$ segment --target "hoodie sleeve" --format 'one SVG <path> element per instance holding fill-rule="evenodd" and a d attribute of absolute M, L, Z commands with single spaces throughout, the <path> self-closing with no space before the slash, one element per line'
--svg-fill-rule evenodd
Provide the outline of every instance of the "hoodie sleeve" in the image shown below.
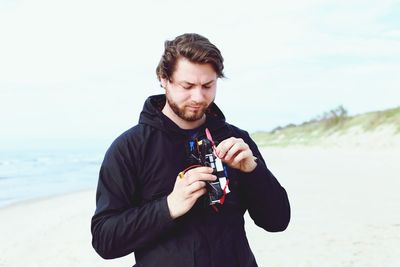
<path fill-rule="evenodd" d="M 96 198 L 96 210 L 91 222 L 92 244 L 97 253 L 102 257 L 106 259 L 121 257 L 133 252 L 137 249 L 150 244 L 156 240 L 174 224 L 168 209 L 166 196 L 141 205 L 136 204 L 135 198 L 137 198 L 137 188 L 135 185 L 137 182 L 135 162 L 128 150 L 127 145 L 123 146 L 115 141 L 106 154 L 100 170 Z"/>
<path fill-rule="evenodd" d="M 244 194 L 250 217 L 254 220 L 255 224 L 270 232 L 275 232 L 284 231 L 288 226 L 290 219 L 290 206 L 287 194 L 285 190 L 267 167 L 263 158 L 257 146 L 247 133 L 245 133 L 244 140 L 250 147 L 255 157 L 257 157 L 257 167 L 250 173 L 245 173 L 241 172 L 241 176 Z"/>

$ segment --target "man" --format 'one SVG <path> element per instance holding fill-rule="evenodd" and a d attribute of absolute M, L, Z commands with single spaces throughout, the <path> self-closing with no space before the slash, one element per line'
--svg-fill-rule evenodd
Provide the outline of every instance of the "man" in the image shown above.
<path fill-rule="evenodd" d="M 166 41 L 164 53 L 157 68 L 157 74 L 166 95 L 150 96 L 145 103 L 138 124 L 117 138 L 106 153 L 100 172 L 96 199 L 97 207 L 91 226 L 94 248 L 104 258 L 116 258 L 135 252 L 136 266 L 202 266 L 230 266 L 257 266 L 246 237 L 243 216 L 247 209 L 256 224 L 269 232 L 285 231 L 290 219 L 290 208 L 286 192 L 268 169 L 256 145 L 246 132 L 227 123 L 224 116 L 214 102 L 218 78 L 223 77 L 223 59 L 219 50 L 207 39 L 197 34 L 184 34 L 171 41 Z M 214 157 L 223 162 L 228 182 L 223 186 L 223 195 L 217 203 L 208 203 L 208 185 L 218 179 L 212 167 L 191 165 L 189 144 L 198 144 L 207 138 L 214 142 Z M 211 134 L 206 133 L 206 127 Z"/>

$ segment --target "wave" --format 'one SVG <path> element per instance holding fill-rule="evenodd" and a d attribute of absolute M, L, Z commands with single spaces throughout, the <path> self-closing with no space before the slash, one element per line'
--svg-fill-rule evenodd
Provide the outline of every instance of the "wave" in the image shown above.
<path fill-rule="evenodd" d="M 93 153 L 82 151 L 74 153 L 69 151 L 65 152 L 60 151 L 56 152 L 40 151 L 25 153 L 17 152 L 0 155 L 0 207 L 9 202 L 17 202 L 27 198 L 30 199 L 65 192 L 71 192 L 86 188 L 95 188 L 97 184 L 98 172 L 104 155 L 97 152 Z"/>

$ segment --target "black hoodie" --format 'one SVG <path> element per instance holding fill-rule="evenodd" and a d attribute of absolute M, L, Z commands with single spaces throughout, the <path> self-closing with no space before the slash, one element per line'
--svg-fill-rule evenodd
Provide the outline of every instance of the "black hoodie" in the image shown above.
<path fill-rule="evenodd" d="M 204 127 L 209 129 L 216 143 L 230 137 L 242 138 L 250 147 L 258 162 L 256 169 L 250 173 L 244 173 L 228 167 L 229 188 L 231 192 L 227 195 L 223 205 L 218 204 L 218 213 L 199 199 L 189 212 L 174 220 L 170 216 L 166 198 L 172 192 L 177 174 L 188 166 L 187 144 L 191 138 L 186 130 L 180 128 L 161 112 L 165 102 L 165 95 L 158 95 L 147 98 L 139 119 L 139 124 L 125 132 L 112 143 L 106 154 L 100 170 L 96 199 L 96 210 L 91 222 L 92 244 L 99 255 L 107 259 L 119 257 L 135 252 L 136 266 L 150 267 L 155 266 L 194 267 L 223 266 L 232 267 L 239 266 L 248 267 L 257 265 L 246 238 L 243 216 L 247 209 L 251 217 L 257 225 L 270 232 L 284 231 L 290 221 L 290 207 L 286 192 L 268 169 L 256 145 L 246 132 L 225 122 L 225 117 L 216 105 L 212 104 L 206 113 L 207 117 L 205 124 L 198 129 L 198 139 L 204 138 Z"/>

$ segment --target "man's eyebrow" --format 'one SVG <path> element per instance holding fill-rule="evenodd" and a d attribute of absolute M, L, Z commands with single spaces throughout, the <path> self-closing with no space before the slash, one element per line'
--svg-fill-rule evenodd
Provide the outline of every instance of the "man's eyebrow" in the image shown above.
<path fill-rule="evenodd" d="M 186 81 L 180 81 L 180 83 L 185 83 L 189 85 L 195 85 L 197 84 Z M 201 85 L 208 85 L 214 82 L 216 80 L 211 80 L 207 82 Z"/>
<path fill-rule="evenodd" d="M 214 82 L 216 80 L 212 80 L 208 82 L 207 82 L 204 84 L 202 85 L 208 85 Z"/>

